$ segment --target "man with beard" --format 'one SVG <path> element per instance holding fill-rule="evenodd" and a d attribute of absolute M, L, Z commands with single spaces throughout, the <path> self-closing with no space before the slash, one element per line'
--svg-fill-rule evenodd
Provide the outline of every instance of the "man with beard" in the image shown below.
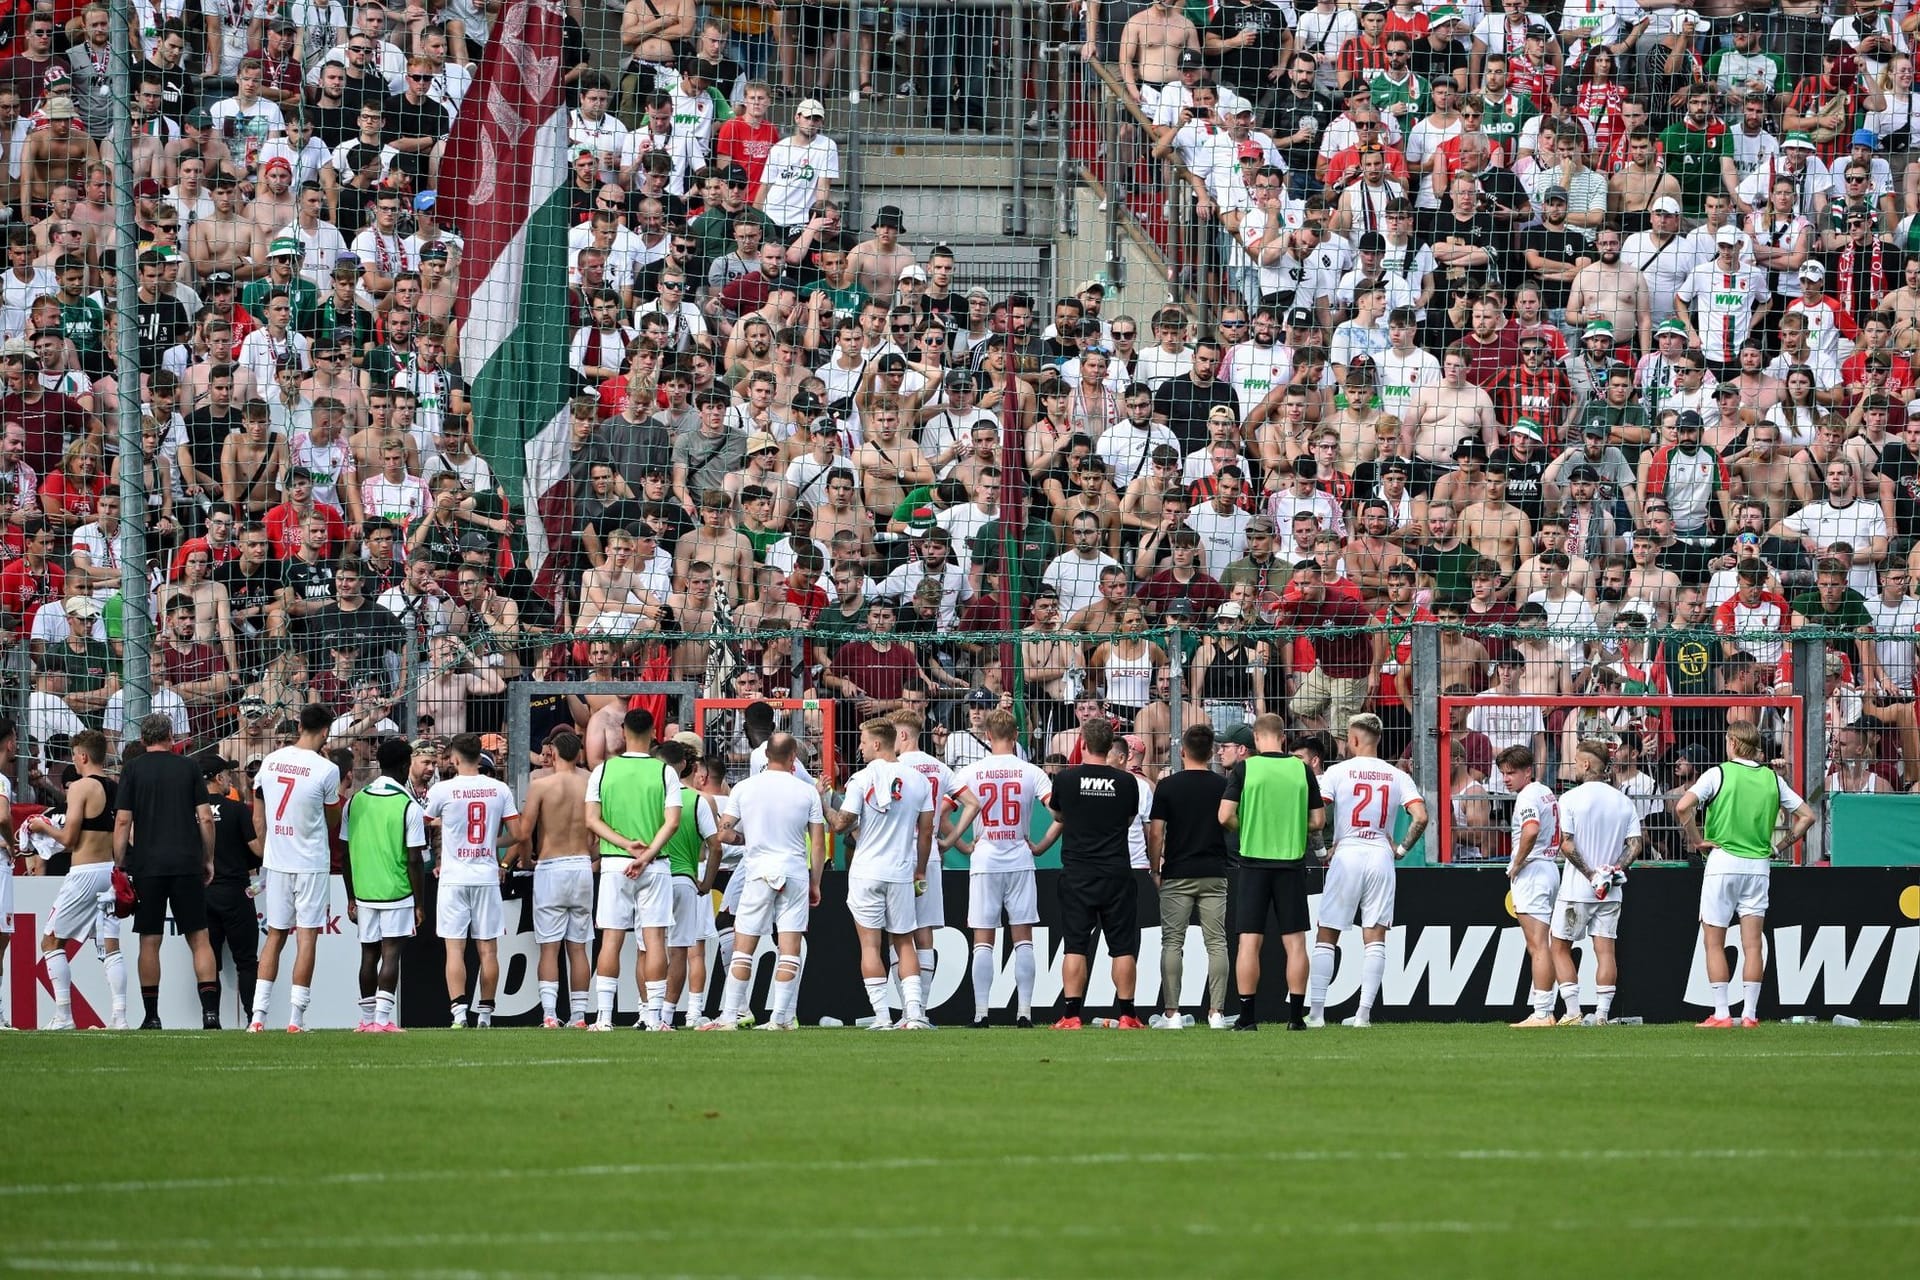
<path fill-rule="evenodd" d="M 1600 321 L 1610 325 L 1613 337 L 1637 335 L 1639 349 L 1646 350 L 1652 346 L 1650 296 L 1641 271 L 1622 262 L 1623 235 L 1617 226 L 1603 226 L 1595 238 L 1594 247 L 1599 253 L 1599 262 L 1591 262 L 1575 274 L 1566 307 L 1565 320 L 1570 325 L 1590 326 Z"/>

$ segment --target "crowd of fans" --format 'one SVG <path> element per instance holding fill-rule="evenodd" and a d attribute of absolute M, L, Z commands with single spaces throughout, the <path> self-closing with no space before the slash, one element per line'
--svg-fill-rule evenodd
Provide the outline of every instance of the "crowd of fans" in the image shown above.
<path fill-rule="evenodd" d="M 507 684 L 565 678 L 695 680 L 717 696 L 836 699 L 842 731 L 889 709 L 925 709 L 933 748 L 957 765 L 985 753 L 981 717 L 1018 702 L 1036 759 L 1074 757 L 1078 722 L 1113 716 L 1140 771 L 1158 776 L 1175 722 L 1206 716 L 1227 739 L 1260 711 L 1282 711 L 1307 741 L 1373 709 L 1402 755 L 1414 698 L 1490 694 L 1458 723 L 1456 789 L 1501 791 L 1493 755 L 1526 744 L 1551 770 L 1574 740 L 1610 735 L 1656 794 L 1707 760 L 1726 712 L 1661 717 L 1608 704 L 1621 694 L 1766 694 L 1786 680 L 1784 631 L 1840 632 L 1828 654 L 1838 789 L 1886 789 L 1920 782 L 1908 562 L 1919 531 L 1920 170 L 1909 169 L 1912 15 L 1858 0 L 1827 20 L 1804 5 L 1720 21 L 1613 0 L 1476 5 L 1151 4 L 1123 22 L 1116 66 L 1206 234 L 1195 307 L 1116 304 L 1096 279 L 1047 300 L 975 286 L 964 252 L 922 240 L 883 192 L 847 200 L 827 111 L 767 27 L 640 0 L 626 7 L 618 61 L 589 55 L 578 10 L 568 16 L 570 333 L 553 335 L 553 374 L 572 388 L 564 485 L 541 509 L 546 559 L 530 562 L 523 506 L 476 452 L 455 314 L 462 236 L 437 210 L 440 152 L 485 47 L 490 6 L 230 4 L 134 7 L 138 370 L 116 362 L 106 8 L 25 10 L 0 74 L 0 124 L 12 128 L 0 301 L 0 624 L 30 652 L 26 745 L 41 770 L 83 726 L 121 736 L 122 519 L 144 520 L 154 601 L 154 708 L 243 768 L 289 736 L 299 706 L 324 701 L 361 776 L 380 736 L 500 732 Z M 535 750 L 557 726 L 586 727 L 591 761 L 618 747 L 610 698 L 535 697 Z M 1447 622 L 1438 673 L 1413 669 L 1409 624 Z M 113 425 L 122 394 L 140 397 L 141 454 L 121 457 Z M 1502 693 L 1593 697 L 1593 708 L 1521 715 Z M 147 511 L 118 510 L 122 466 L 146 475 Z M 1786 722 L 1759 715 L 1784 757 Z"/>

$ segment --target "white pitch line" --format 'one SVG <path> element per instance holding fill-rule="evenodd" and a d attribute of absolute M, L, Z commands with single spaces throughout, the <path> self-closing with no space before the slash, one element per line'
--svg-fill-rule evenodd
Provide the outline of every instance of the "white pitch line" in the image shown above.
<path fill-rule="evenodd" d="M 386 1185 L 452 1180 L 498 1180 L 815 1172 L 848 1173 L 890 1172 L 968 1167 L 1083 1167 L 1117 1165 L 1178 1165 L 1224 1163 L 1307 1163 L 1364 1161 L 1522 1162 L 1607 1161 L 1839 1160 L 1859 1161 L 1920 1159 L 1920 1151 L 1903 1149 L 1767 1148 L 1711 1148 L 1526 1150 L 1498 1148 L 1443 1151 L 1393 1151 L 1349 1149 L 1266 1152 L 1181 1152 L 1135 1151 L 781 1161 L 777 1160 L 599 1164 L 552 1168 L 370 1170 L 325 1174 L 260 1174 L 154 1180 L 0 1184 L 0 1198 L 125 1193 L 144 1194 L 245 1188 Z"/>
<path fill-rule="evenodd" d="M 523 1059 L 473 1059 L 299 1063 L 220 1063 L 167 1065 L 167 1075 L 214 1072 L 223 1073 L 412 1070 L 424 1067 L 431 1069 L 494 1069 L 502 1067 L 562 1067 L 580 1065 L 602 1065 L 631 1061 L 623 1058 L 596 1056 Z M 78 1069 L 80 1073 L 152 1073 L 155 1069 L 152 1064 L 90 1066 Z"/>
<path fill-rule="evenodd" d="M 280 1265 L 262 1266 L 163 1263 L 133 1260 L 110 1261 L 8 1256 L 2 1264 L 9 1269 L 44 1274 L 101 1275 L 208 1278 L 212 1280 L 549 1280 L 562 1273 L 574 1280 L 633 1280 L 635 1271 L 557 1273 L 551 1268 L 533 1271 L 451 1268 L 406 1268 L 320 1267 Z M 649 1280 L 749 1280 L 735 1273 L 682 1273 L 653 1276 Z M 772 1276 L 757 1272 L 750 1280 L 826 1280 L 822 1277 L 795 1275 Z"/>

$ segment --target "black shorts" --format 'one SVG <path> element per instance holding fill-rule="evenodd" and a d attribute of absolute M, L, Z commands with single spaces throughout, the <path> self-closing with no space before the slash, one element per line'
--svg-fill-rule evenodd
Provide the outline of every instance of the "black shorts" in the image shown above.
<path fill-rule="evenodd" d="M 1061 918 L 1062 951 L 1069 955 L 1092 956 L 1096 932 L 1104 935 L 1111 957 L 1134 957 L 1140 950 L 1137 883 L 1131 872 L 1119 874 L 1081 873 L 1066 869 L 1059 878 L 1057 894 Z"/>
<path fill-rule="evenodd" d="M 207 926 L 205 885 L 199 874 L 138 875 L 134 879 L 137 898 L 133 916 L 133 932 L 140 936 L 165 933 L 169 905 L 177 932 L 184 934 L 205 930 Z"/>
<path fill-rule="evenodd" d="M 1274 931 L 1282 935 L 1305 933 L 1309 927 L 1309 921 L 1304 860 L 1285 862 L 1248 860 L 1239 865 L 1232 888 L 1234 929 L 1236 933 L 1263 935 Z M 1270 913 L 1278 919 L 1278 930 L 1269 928 Z"/>

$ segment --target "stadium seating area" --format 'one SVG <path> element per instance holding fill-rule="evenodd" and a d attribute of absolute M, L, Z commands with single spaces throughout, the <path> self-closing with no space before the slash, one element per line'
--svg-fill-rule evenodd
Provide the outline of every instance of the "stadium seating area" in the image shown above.
<path fill-rule="evenodd" d="M 6 270 L 0 278 L 0 628 L 15 649 L 24 800 L 58 802 L 65 743 L 84 726 L 123 733 L 121 520 L 145 521 L 154 609 L 153 707 L 242 770 L 291 736 L 291 715 L 318 699 L 361 781 L 379 737 L 501 733 L 512 681 L 691 680 L 712 696 L 838 699 L 843 734 L 874 710 L 924 705 L 931 749 L 960 764 L 982 753 L 978 717 L 1014 705 L 1036 759 L 1073 754 L 1077 721 L 1104 712 L 1126 723 L 1137 769 L 1156 776 L 1176 725 L 1204 715 L 1223 731 L 1271 709 L 1311 736 L 1372 708 L 1403 752 L 1416 699 L 1488 694 L 1458 725 L 1455 789 L 1472 802 L 1499 747 L 1612 736 L 1658 798 L 1717 755 L 1716 723 L 1625 711 L 1609 699 L 1652 694 L 1761 698 L 1790 686 L 1783 632 L 1826 636 L 1831 790 L 1908 790 L 1920 783 L 1910 565 L 1920 538 L 1920 169 L 1909 165 L 1916 10 L 1877 2 L 1643 8 L 1630 0 L 1479 4 L 1227 2 L 1050 9 L 1017 45 L 993 14 L 968 27 L 981 56 L 1057 75 L 1047 40 L 1098 58 L 1033 100 L 1092 182 L 1117 182 L 1171 275 L 1115 296 L 1101 279 L 1063 281 L 1053 298 L 991 290 L 965 250 L 924 241 L 886 191 L 846 187 L 833 130 L 850 57 L 865 95 L 877 50 L 833 8 L 631 1 L 604 52 L 574 0 L 564 60 L 570 115 L 569 330 L 551 335 L 551 374 L 573 392 L 563 480 L 546 493 L 511 492 L 480 453 L 461 358 L 462 229 L 436 211 L 442 150 L 485 55 L 491 7 L 460 0 L 394 5 L 136 4 L 132 167 L 139 246 L 114 244 L 106 8 L 22 7 L 0 63 Z M 905 5 L 879 80 L 898 99 L 936 90 L 932 123 L 956 131 L 982 118 L 971 79 L 935 67 Z M 139 369 L 116 362 L 115 253 L 138 252 Z M 598 701 L 536 695 L 530 754 Z M 120 456 L 115 412 L 125 395 L 141 402 L 142 456 Z M 1413 664 L 1409 625 L 1444 623 L 1439 671 Z M 128 464 L 148 478 L 147 510 L 121 513 L 115 483 Z M 1790 755 L 1792 723 L 1755 705 L 1778 755 Z M 1591 699 L 1559 709 L 1502 707 L 1502 694 Z M 1124 97 L 1124 147 L 1093 123 Z"/>

